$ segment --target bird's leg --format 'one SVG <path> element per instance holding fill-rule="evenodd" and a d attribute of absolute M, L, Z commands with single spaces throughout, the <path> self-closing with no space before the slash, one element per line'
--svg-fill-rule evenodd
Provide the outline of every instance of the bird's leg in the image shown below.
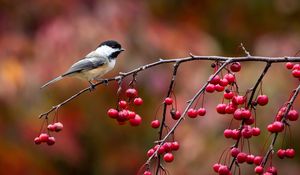
<path fill-rule="evenodd" d="M 96 90 L 95 89 L 95 84 L 94 84 L 90 81 L 88 81 L 90 85 L 90 91 Z"/>
<path fill-rule="evenodd" d="M 102 81 L 104 81 L 102 82 L 106 85 L 108 85 L 108 80 L 106 79 L 99 78 L 95 78 L 95 80 L 99 82 Z"/>

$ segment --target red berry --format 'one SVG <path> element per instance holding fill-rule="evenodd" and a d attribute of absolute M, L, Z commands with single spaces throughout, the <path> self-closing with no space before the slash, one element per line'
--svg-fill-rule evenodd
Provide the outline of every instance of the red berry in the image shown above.
<path fill-rule="evenodd" d="M 254 119 L 251 115 L 251 117 L 247 119 L 245 119 L 245 124 L 250 125 L 252 125 L 254 123 Z"/>
<path fill-rule="evenodd" d="M 139 97 L 134 99 L 134 104 L 137 106 L 139 106 L 143 104 L 143 102 L 142 98 Z"/>
<path fill-rule="evenodd" d="M 221 165 L 218 170 L 219 175 L 229 175 L 230 171 L 228 167 L 226 166 Z"/>
<path fill-rule="evenodd" d="M 127 107 L 127 102 L 123 100 L 120 100 L 122 101 L 118 101 L 120 102 L 118 103 L 120 108 L 122 109 L 126 109 L 128 106 Z"/>
<path fill-rule="evenodd" d="M 225 90 L 224 94 L 224 98 L 227 99 L 232 99 L 234 95 L 235 94 L 231 91 L 230 90 L 228 91 Z"/>
<path fill-rule="evenodd" d="M 231 64 L 230 67 L 231 71 L 234 72 L 239 72 L 241 69 L 241 64 L 239 62 L 235 62 Z"/>
<path fill-rule="evenodd" d="M 235 112 L 233 114 L 234 119 L 238 120 L 242 120 L 242 110 L 240 109 L 239 109 L 235 110 Z"/>
<path fill-rule="evenodd" d="M 217 75 L 209 82 L 212 84 L 217 85 L 219 83 L 220 79 L 219 75 Z M 209 79 L 213 76 L 212 74 Z"/>
<path fill-rule="evenodd" d="M 200 116 L 204 116 L 206 113 L 206 109 L 204 108 L 199 108 L 197 111 L 198 115 Z"/>
<path fill-rule="evenodd" d="M 118 116 L 118 111 L 116 109 L 110 108 L 112 109 L 109 109 L 107 113 L 110 118 L 117 118 Z"/>
<path fill-rule="evenodd" d="M 291 158 L 293 158 L 295 155 L 295 150 L 293 149 L 286 149 L 285 153 L 286 157 Z"/>
<path fill-rule="evenodd" d="M 196 118 L 198 114 L 197 110 L 196 110 L 192 108 L 190 108 L 187 113 L 187 115 L 191 118 Z"/>
<path fill-rule="evenodd" d="M 168 152 L 172 151 L 172 143 L 170 142 L 166 142 L 161 146 L 164 147 L 165 152 Z"/>
<path fill-rule="evenodd" d="M 284 124 L 282 122 L 276 121 L 272 123 L 274 124 L 273 125 L 275 132 L 280 132 L 284 130 Z"/>
<path fill-rule="evenodd" d="M 290 110 L 287 115 L 287 118 L 291 121 L 296 121 L 299 117 L 299 115 L 297 111 L 295 110 Z"/>
<path fill-rule="evenodd" d="M 230 150 L 230 152 L 232 157 L 237 157 L 237 156 L 240 152 L 240 150 L 238 148 L 234 147 Z"/>
<path fill-rule="evenodd" d="M 215 91 L 215 85 L 211 84 L 208 84 L 205 89 L 207 91 L 205 92 L 212 93 Z"/>
<path fill-rule="evenodd" d="M 128 88 L 130 89 L 127 89 L 125 93 L 128 98 L 134 98 L 138 96 L 138 91 L 137 90 L 133 88 Z"/>
<path fill-rule="evenodd" d="M 261 174 L 263 173 L 263 167 L 261 166 L 256 166 L 254 170 L 256 172 L 254 173 Z"/>
<path fill-rule="evenodd" d="M 171 105 L 173 103 L 173 99 L 169 97 L 167 97 L 166 99 L 165 97 L 164 103 L 167 105 Z"/>
<path fill-rule="evenodd" d="M 160 124 L 160 121 L 158 120 L 153 120 L 151 123 L 151 127 L 154 128 L 159 128 Z"/>
<path fill-rule="evenodd" d="M 176 141 L 175 141 L 171 143 L 171 148 L 173 151 L 177 151 L 178 150 L 180 146 L 178 142 Z"/>
<path fill-rule="evenodd" d="M 236 158 L 238 163 L 242 163 L 246 161 L 247 157 L 247 154 L 243 152 L 240 152 L 237 156 Z"/>
<path fill-rule="evenodd" d="M 153 174 L 149 171 L 146 171 L 142 174 L 145 175 L 151 175 Z"/>
<path fill-rule="evenodd" d="M 119 111 L 117 120 L 122 122 L 128 120 L 129 119 L 129 115 L 128 110 L 123 110 Z"/>
<path fill-rule="evenodd" d="M 133 119 L 135 117 L 136 113 L 132 111 L 130 111 L 128 109 L 128 119 Z"/>
<path fill-rule="evenodd" d="M 259 95 L 257 98 L 257 104 L 261 105 L 262 106 L 266 105 L 268 102 L 268 96 L 264 95 Z"/>
<path fill-rule="evenodd" d="M 235 76 L 233 74 L 229 73 L 227 74 L 225 74 L 223 78 L 227 79 L 229 84 L 233 83 L 234 81 L 235 83 Z"/>
<path fill-rule="evenodd" d="M 46 133 L 41 133 L 39 137 L 40 141 L 43 142 L 47 142 L 49 138 L 49 135 Z"/>
<path fill-rule="evenodd" d="M 232 130 L 230 129 L 225 129 L 224 132 L 224 136 L 227 138 L 231 138 L 233 134 Z"/>
<path fill-rule="evenodd" d="M 181 113 L 177 110 L 175 113 L 175 109 L 173 113 L 171 110 L 171 116 L 174 120 L 178 120 L 181 116 Z"/>
<path fill-rule="evenodd" d="M 269 168 L 268 166 L 267 172 L 271 173 L 273 175 L 277 175 L 277 171 L 276 167 L 272 166 L 270 166 Z"/>
<path fill-rule="evenodd" d="M 285 155 L 286 151 L 282 149 L 279 149 L 277 152 L 277 156 L 281 159 L 283 159 L 286 155 L 286 153 Z"/>
<path fill-rule="evenodd" d="M 243 104 L 245 101 L 245 100 L 244 96 L 241 96 L 237 95 L 239 96 L 234 96 L 232 99 L 232 101 L 234 104 L 239 105 Z"/>
<path fill-rule="evenodd" d="M 292 69 L 295 70 L 299 70 L 300 68 L 300 64 L 295 64 Z"/>
<path fill-rule="evenodd" d="M 221 164 L 217 163 L 213 165 L 213 170 L 218 173 L 219 167 L 220 169 Z"/>
<path fill-rule="evenodd" d="M 258 127 L 254 127 L 253 129 L 252 127 L 252 134 L 253 136 L 257 136 L 260 135 L 260 131 L 261 132 L 259 128 Z"/>
<path fill-rule="evenodd" d="M 55 131 L 55 126 L 53 124 L 49 124 L 47 127 L 48 130 L 51 131 Z"/>
<path fill-rule="evenodd" d="M 159 154 L 161 154 L 165 153 L 165 149 L 162 145 L 161 148 L 160 146 L 157 153 Z"/>
<path fill-rule="evenodd" d="M 129 121 L 132 127 L 133 126 L 137 126 L 141 124 L 142 120 L 142 119 L 137 113 L 134 118 L 129 120 Z"/>
<path fill-rule="evenodd" d="M 292 75 L 296 78 L 299 78 L 300 76 L 300 70 L 298 69 L 296 69 L 292 71 Z"/>
<path fill-rule="evenodd" d="M 261 164 L 263 158 L 260 156 L 255 156 L 254 160 L 254 164 L 259 165 Z"/>
<path fill-rule="evenodd" d="M 248 127 L 244 127 L 241 132 L 242 136 L 247 139 L 247 138 L 251 138 L 252 136 L 252 130 L 250 126 Z"/>
<path fill-rule="evenodd" d="M 57 122 L 53 124 L 55 128 L 55 131 L 58 132 L 62 130 L 63 128 L 63 124 L 61 122 Z"/>
<path fill-rule="evenodd" d="M 225 114 L 226 113 L 225 110 L 227 105 L 225 104 L 218 104 L 216 107 L 217 112 L 220 114 Z"/>
<path fill-rule="evenodd" d="M 53 137 L 49 137 L 47 143 L 49 146 L 55 144 L 55 138 Z"/>
<path fill-rule="evenodd" d="M 249 164 L 253 164 L 254 162 L 254 160 L 255 156 L 251 154 L 252 155 L 247 155 L 246 162 Z"/>
<path fill-rule="evenodd" d="M 216 86 L 215 84 L 215 89 L 217 92 L 221 92 L 224 91 L 225 87 L 222 86 L 218 84 Z"/>
<path fill-rule="evenodd" d="M 293 63 L 289 62 L 288 61 L 285 65 L 287 69 L 292 69 L 294 65 Z"/>
<path fill-rule="evenodd" d="M 35 137 L 34 142 L 34 143 L 38 145 L 41 144 L 41 141 L 39 137 Z"/>
<path fill-rule="evenodd" d="M 219 84 L 220 85 L 224 87 L 228 85 L 229 83 L 227 79 L 223 78 L 224 79 L 220 79 Z"/>
<path fill-rule="evenodd" d="M 163 157 L 164 161 L 167 162 L 172 162 L 174 159 L 174 157 L 172 153 L 166 153 Z"/>
<path fill-rule="evenodd" d="M 226 106 L 225 111 L 227 114 L 232 114 L 236 111 L 237 107 L 236 105 L 235 105 L 231 102 Z"/>
<path fill-rule="evenodd" d="M 236 129 L 235 129 L 233 130 L 232 131 L 232 138 L 235 140 L 239 139 L 241 134 L 240 135 L 240 131 Z"/>
<path fill-rule="evenodd" d="M 251 117 L 251 113 L 250 110 L 246 109 L 243 109 L 242 107 L 242 111 L 241 115 L 243 119 L 249 119 Z"/>
<path fill-rule="evenodd" d="M 155 150 L 152 148 L 148 150 L 147 155 L 149 157 L 150 157 L 154 154 Z"/>

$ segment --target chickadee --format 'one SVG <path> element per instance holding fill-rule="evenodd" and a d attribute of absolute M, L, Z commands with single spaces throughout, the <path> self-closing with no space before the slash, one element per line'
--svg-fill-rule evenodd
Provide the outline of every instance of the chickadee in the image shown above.
<path fill-rule="evenodd" d="M 101 77 L 108 72 L 114 68 L 116 61 L 117 56 L 124 50 L 118 42 L 113 40 L 109 40 L 103 42 L 93 51 L 88 54 L 82 59 L 72 65 L 65 73 L 58 77 L 48 82 L 41 87 L 42 88 L 43 88 L 49 85 L 66 77 L 75 77 L 81 79 L 88 80 L 92 88 L 94 85 L 91 81 Z"/>

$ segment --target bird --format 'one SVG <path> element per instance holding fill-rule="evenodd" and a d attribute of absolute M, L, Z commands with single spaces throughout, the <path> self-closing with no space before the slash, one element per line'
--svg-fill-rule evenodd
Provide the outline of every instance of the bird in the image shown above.
<path fill-rule="evenodd" d="M 118 56 L 121 52 L 125 51 L 117 41 L 113 40 L 107 40 L 98 45 L 98 47 L 93 51 L 92 51 L 83 58 L 73 64 L 66 72 L 59 76 L 53 79 L 42 86 L 41 85 L 41 89 L 66 77 L 73 77 L 81 79 L 86 80 L 88 81 L 92 88 L 94 88 L 94 84 L 92 82 L 93 80 L 97 80 L 107 73 L 113 69 L 116 63 L 116 60 Z"/>

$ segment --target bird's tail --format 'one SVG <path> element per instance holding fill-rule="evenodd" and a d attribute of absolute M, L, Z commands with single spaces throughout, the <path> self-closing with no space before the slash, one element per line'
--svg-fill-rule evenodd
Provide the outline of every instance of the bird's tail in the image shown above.
<path fill-rule="evenodd" d="M 41 87 L 41 89 L 53 83 L 62 79 L 64 77 L 60 76 L 48 82 Z"/>

